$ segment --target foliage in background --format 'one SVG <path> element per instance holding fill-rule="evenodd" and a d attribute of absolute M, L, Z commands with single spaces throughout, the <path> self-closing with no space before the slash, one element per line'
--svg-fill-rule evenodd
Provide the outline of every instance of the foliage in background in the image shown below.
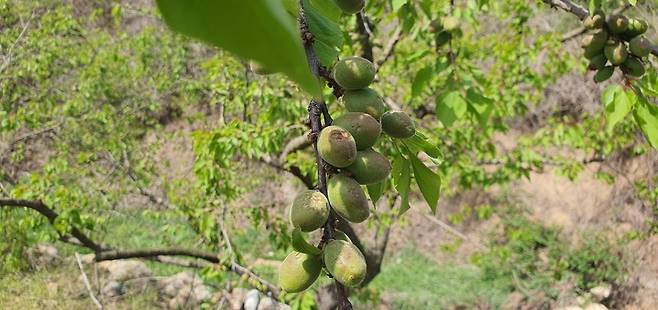
<path fill-rule="evenodd" d="M 7 150 L 0 148 L 0 196 L 42 200 L 62 214 L 54 228 L 66 232 L 72 224 L 105 238 L 117 205 L 129 194 L 142 194 L 155 183 L 167 192 L 166 216 L 182 219 L 181 228 L 157 227 L 163 236 L 185 231 L 186 240 L 162 240 L 166 244 L 196 244 L 216 250 L 223 238 L 217 233 L 223 221 L 241 222 L 247 217 L 267 239 L 267 245 L 277 250 L 289 247 L 287 222 L 263 206 L 248 205 L 223 212 L 225 207 L 261 184 L 282 180 L 263 170 L 262 159 L 279 155 L 287 141 L 305 134 L 306 97 L 283 75 L 259 76 L 252 74 L 245 60 L 175 35 L 166 30 L 154 7 L 144 11 L 127 3 L 105 1 L 78 7 L 68 2 L 0 0 L 0 45 L 4 54 L 12 46 L 11 60 L 0 71 L 0 139 L 11 142 Z M 648 101 L 615 85 L 603 94 L 600 110 L 592 114 L 551 114 L 539 128 L 518 128 L 543 98 L 546 88 L 567 73 L 585 70 L 579 55 L 565 54 L 561 34 L 577 23 L 564 16 L 565 26 L 553 24 L 555 31 L 539 30 L 531 24 L 544 4 L 516 0 L 508 1 L 466 1 L 452 8 L 448 1 L 369 1 L 366 11 L 371 22 L 375 52 L 381 52 L 398 26 L 402 37 L 390 59 L 380 69 L 375 88 L 391 102 L 418 116 L 417 122 L 427 140 L 408 141 L 403 145 L 384 142 L 383 151 L 403 162 L 421 151 L 429 153 L 440 150 L 433 160 L 424 160 L 441 177 L 429 177 L 440 185 L 446 198 L 470 189 L 487 189 L 523 178 L 552 164 L 569 179 L 575 179 L 586 164 L 572 154 L 586 154 L 588 158 L 606 158 L 621 154 L 630 159 L 648 153 L 655 141 L 655 102 L 658 77 L 651 71 L 639 84 Z M 473 257 L 486 276 L 512 288 L 540 290 L 571 276 L 583 289 L 602 281 L 618 281 L 623 274 L 623 261 L 606 240 L 593 239 L 574 248 L 566 247 L 557 231 L 517 217 L 506 217 L 502 242 L 493 244 L 490 250 Z M 40 217 L 26 210 L 0 210 L 0 235 L 12 237 L 0 239 L 0 273 L 24 268 L 23 249 L 36 242 L 56 239 L 55 231 Z M 327 65 L 340 54 L 344 56 L 363 52 L 353 18 L 334 16 L 325 8 L 317 18 L 330 26 L 312 32 L 324 35 L 314 47 Z M 170 179 L 156 154 L 167 142 L 186 134 L 169 134 L 168 126 L 175 122 L 203 123 L 190 137 L 196 154 L 192 173 Z M 440 48 L 429 30 L 431 21 L 447 16 L 458 17 L 462 33 Z M 395 178 L 384 187 L 398 190 L 403 197 L 423 190 L 405 185 L 416 165 L 400 165 Z M 298 167 L 304 174 L 315 176 L 312 154 L 304 150 L 288 154 L 282 167 Z M 656 209 L 655 179 L 637 183 L 637 195 Z M 493 138 L 514 131 L 516 146 L 502 150 Z M 332 112 L 341 108 L 328 91 L 324 94 Z M 384 212 L 370 220 L 390 225 L 392 221 Z M 602 180 L 613 181 L 613 172 L 601 175 Z M 238 259 L 252 249 L 236 249 Z M 140 27 L 130 23 L 134 17 L 145 22 Z M 300 295 L 298 303 L 308 302 L 308 295 Z M 567 150 L 562 154 L 553 154 L 554 149 Z M 345 25 L 337 34 L 335 24 Z M 623 108 L 625 114 L 610 113 Z"/>

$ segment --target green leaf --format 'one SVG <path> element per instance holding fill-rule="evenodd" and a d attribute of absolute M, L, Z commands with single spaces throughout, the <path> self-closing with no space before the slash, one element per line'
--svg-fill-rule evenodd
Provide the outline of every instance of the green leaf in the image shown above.
<path fill-rule="evenodd" d="M 441 180 L 439 175 L 435 173 L 430 169 L 413 154 L 408 154 L 410 157 L 415 179 L 423 196 L 434 214 L 436 210 L 440 193 Z"/>
<path fill-rule="evenodd" d="M 608 88 L 603 92 L 602 97 L 607 123 L 606 130 L 611 133 L 615 125 L 622 121 L 627 114 L 632 110 L 632 103 L 627 94 L 620 85 L 615 85 Z"/>
<path fill-rule="evenodd" d="M 392 0 L 392 11 L 396 11 L 400 9 L 403 5 L 407 3 L 407 0 Z"/>
<path fill-rule="evenodd" d="M 433 70 L 432 66 L 428 66 L 419 70 L 416 74 L 413 80 L 412 85 L 412 98 L 419 96 L 426 87 L 428 83 L 431 79 L 433 75 Z"/>
<path fill-rule="evenodd" d="M 303 253 L 311 255 L 319 255 L 322 253 L 320 249 L 308 243 L 305 238 L 304 235 L 299 227 L 298 227 L 293 230 L 292 235 L 292 245 L 294 250 Z"/>
<path fill-rule="evenodd" d="M 339 24 L 329 18 L 324 14 L 332 14 L 331 9 L 327 9 L 327 4 L 317 1 L 304 0 L 304 9 L 307 22 L 310 30 L 314 36 L 314 42 L 313 47 L 322 65 L 330 68 L 339 55 L 339 49 L 343 44 L 344 36 Z"/>
<path fill-rule="evenodd" d="M 335 61 L 338 57 L 340 52 L 335 48 L 329 46 L 321 41 L 317 40 L 313 43 L 313 47 L 319 60 L 321 64 L 327 67 L 331 67 Z"/>
<path fill-rule="evenodd" d="M 334 1 L 320 0 L 310 0 L 311 4 L 324 16 L 328 18 L 332 21 L 337 23 L 341 21 L 342 12 L 339 8 Z"/>
<path fill-rule="evenodd" d="M 319 40 L 330 46 L 342 46 L 344 37 L 340 25 L 325 16 L 316 6 L 312 4 L 310 0 L 304 0 L 304 12 L 309 28 L 313 34 L 315 40 Z"/>
<path fill-rule="evenodd" d="M 366 186 L 368 191 L 368 193 L 374 205 L 376 206 L 377 201 L 380 199 L 385 189 L 386 185 L 386 180 L 383 181 L 378 183 L 372 184 L 370 184 Z"/>
<path fill-rule="evenodd" d="M 322 94 L 320 85 L 310 71 L 297 27 L 286 11 L 281 1 L 255 0 L 244 1 L 240 0 L 189 0 L 185 1 L 173 0 L 157 0 L 158 6 L 167 24 L 174 30 L 193 37 L 197 38 L 235 54 L 239 57 L 257 61 L 270 70 L 284 73 L 311 95 L 319 98 Z"/>
<path fill-rule="evenodd" d="M 486 127 L 487 123 L 492 112 L 494 107 L 494 101 L 491 99 L 486 97 L 472 88 L 469 88 L 467 91 L 466 98 L 470 105 L 476 113 L 478 121 L 481 127 Z"/>
<path fill-rule="evenodd" d="M 406 146 L 412 149 L 425 152 L 427 155 L 435 159 L 438 159 L 443 157 L 442 153 L 438 147 L 428 142 L 427 138 L 420 133 L 421 132 L 416 131 L 416 134 L 409 138 L 401 140 Z"/>
<path fill-rule="evenodd" d="M 601 0 L 589 0 L 589 9 L 590 15 L 594 13 L 593 12 L 597 9 L 600 8 L 601 4 Z"/>
<path fill-rule="evenodd" d="M 403 155 L 397 155 L 393 161 L 391 174 L 392 176 L 393 184 L 396 190 L 400 195 L 401 199 L 401 203 L 399 213 L 401 215 L 405 213 L 410 207 L 409 202 L 409 192 L 411 180 L 411 174 L 410 163 Z"/>
<path fill-rule="evenodd" d="M 436 98 L 436 114 L 440 121 L 447 127 L 451 126 L 454 122 L 462 118 L 467 110 L 467 104 L 461 94 L 457 91 L 451 91 L 440 96 Z"/>
<path fill-rule="evenodd" d="M 638 104 L 634 112 L 634 116 L 635 120 L 640 128 L 641 128 L 650 144 L 655 148 L 658 149 L 658 106 L 655 105 L 647 101 L 647 100 L 643 95 L 638 95 Z"/>

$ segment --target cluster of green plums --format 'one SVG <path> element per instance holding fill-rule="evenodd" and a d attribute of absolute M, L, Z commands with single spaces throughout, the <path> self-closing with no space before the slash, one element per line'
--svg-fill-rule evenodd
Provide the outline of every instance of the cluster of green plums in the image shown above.
<path fill-rule="evenodd" d="M 613 14 L 606 16 L 604 12 L 600 10 L 583 20 L 583 25 L 591 31 L 583 38 L 582 43 L 585 57 L 589 60 L 588 69 L 597 71 L 593 80 L 598 83 L 609 79 L 617 66 L 626 76 L 635 77 L 641 77 L 645 72 L 645 67 L 642 59 L 648 56 L 652 49 L 650 42 L 642 35 L 648 28 L 647 22 L 640 19 L 627 17 L 620 14 Z"/>
<path fill-rule="evenodd" d="M 337 173 L 331 176 L 327 183 L 327 196 L 316 190 L 305 190 L 296 197 L 290 209 L 290 221 L 292 226 L 304 232 L 311 232 L 322 228 L 328 219 L 331 207 L 339 217 L 353 223 L 360 223 L 368 219 L 370 215 L 369 201 L 362 186 L 382 182 L 388 177 L 391 171 L 391 164 L 388 158 L 372 149 L 383 132 L 394 138 L 408 138 L 414 136 L 416 130 L 412 119 L 406 114 L 400 111 L 386 111 L 382 97 L 374 90 L 368 87 L 375 79 L 376 70 L 372 62 L 360 57 L 348 57 L 337 62 L 333 69 L 333 78 L 346 91 L 341 99 L 346 112 L 335 119 L 331 125 L 322 129 L 317 138 L 317 146 L 320 157 L 328 164 L 334 167 Z M 343 285 L 350 287 L 358 286 L 365 279 L 367 266 L 363 255 L 344 233 L 337 231 L 335 238 L 324 245 L 321 255 L 316 256 L 295 251 L 289 254 L 282 263 L 279 273 L 279 283 L 286 292 L 300 292 L 311 286 L 316 280 L 324 266 L 329 274 Z"/>

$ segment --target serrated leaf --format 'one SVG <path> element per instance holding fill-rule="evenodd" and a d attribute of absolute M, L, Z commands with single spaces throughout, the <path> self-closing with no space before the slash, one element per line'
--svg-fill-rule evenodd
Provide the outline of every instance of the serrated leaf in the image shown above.
<path fill-rule="evenodd" d="M 451 91 L 440 96 L 436 98 L 436 114 L 439 119 L 446 127 L 450 127 L 454 122 L 462 118 L 467 110 L 467 104 L 461 94 L 457 91 Z"/>
<path fill-rule="evenodd" d="M 416 74 L 413 80 L 412 85 L 412 99 L 420 95 L 426 87 L 428 83 L 431 79 L 433 75 L 433 69 L 430 65 L 419 70 Z"/>
<path fill-rule="evenodd" d="M 367 185 L 368 194 L 372 201 L 374 206 L 376 206 L 376 204 L 381 197 L 385 189 L 386 185 L 386 180 L 383 181 L 378 183 L 372 184 Z"/>
<path fill-rule="evenodd" d="M 393 161 L 391 175 L 392 175 L 393 185 L 400 196 L 401 200 L 399 215 L 403 214 L 410 208 L 409 201 L 409 192 L 411 180 L 411 174 L 410 163 L 403 155 L 398 155 Z"/>
<path fill-rule="evenodd" d="M 634 116 L 635 120 L 638 125 L 642 130 L 645 136 L 649 142 L 654 148 L 658 149 L 658 106 L 654 105 L 646 100 L 645 96 L 637 96 L 638 102 L 636 109 L 634 111 Z"/>
<path fill-rule="evenodd" d="M 413 154 L 408 154 L 410 158 L 416 182 L 422 194 L 433 213 L 436 213 L 436 210 L 440 193 L 441 180 L 439 175 L 435 173 L 430 169 Z"/>
<path fill-rule="evenodd" d="M 283 73 L 294 81 L 310 94 L 317 97 L 322 95 L 320 84 L 311 73 L 297 28 L 281 1 L 257 0 L 225 0 L 221 1 L 211 0 L 190 0 L 186 1 L 172 0 L 157 0 L 157 4 L 166 23 L 174 30 L 224 49 L 242 58 L 254 60 L 270 70 Z"/>
<path fill-rule="evenodd" d="M 294 250 L 303 253 L 311 255 L 319 255 L 322 253 L 320 249 L 308 243 L 305 238 L 304 235 L 299 227 L 298 227 L 293 230 L 292 235 L 292 245 Z"/>
<path fill-rule="evenodd" d="M 604 104 L 604 109 L 607 122 L 606 127 L 607 132 L 611 132 L 618 123 L 621 122 L 632 109 L 632 103 L 627 94 L 620 85 L 616 85 L 606 89 L 602 95 L 602 100 Z"/>

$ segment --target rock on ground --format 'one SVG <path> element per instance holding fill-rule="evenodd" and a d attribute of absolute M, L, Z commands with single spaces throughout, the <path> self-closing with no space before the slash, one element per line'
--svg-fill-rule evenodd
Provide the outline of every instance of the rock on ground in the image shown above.
<path fill-rule="evenodd" d="M 175 275 L 160 280 L 157 285 L 159 293 L 159 296 L 162 300 L 164 305 L 171 309 L 196 308 L 204 302 L 209 300 L 212 296 L 210 289 L 206 286 L 198 275 L 190 272 L 182 272 Z"/>
<path fill-rule="evenodd" d="M 46 268 L 56 266 L 57 263 L 61 261 L 57 248 L 51 245 L 45 244 L 38 244 L 26 250 L 25 254 L 29 263 L 32 268 L 39 269 Z"/>
<path fill-rule="evenodd" d="M 108 280 L 112 281 L 123 282 L 127 280 L 132 279 L 146 277 L 151 277 L 152 273 L 150 269 L 142 262 L 137 260 L 118 260 L 114 261 L 105 261 L 98 263 L 99 270 L 109 273 Z"/>

